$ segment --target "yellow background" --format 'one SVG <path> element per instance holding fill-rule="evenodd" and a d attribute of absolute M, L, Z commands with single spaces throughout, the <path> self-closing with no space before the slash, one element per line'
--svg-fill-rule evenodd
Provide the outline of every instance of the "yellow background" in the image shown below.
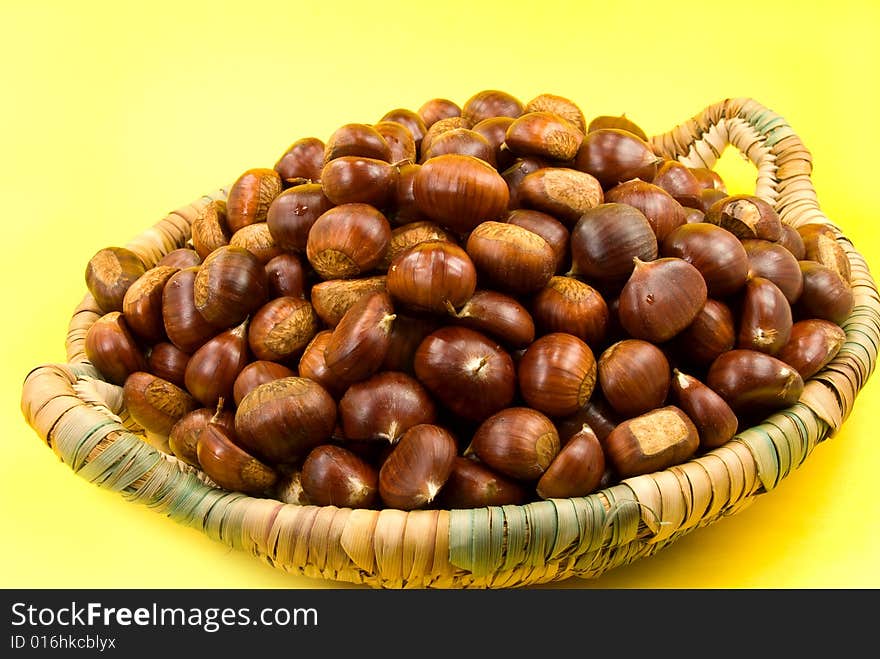
<path fill-rule="evenodd" d="M 125 243 L 170 211 L 230 181 L 250 166 L 271 166 L 289 143 L 302 136 L 326 137 L 342 122 L 374 122 L 393 107 L 413 108 L 435 95 L 462 102 L 481 88 L 504 88 L 524 101 L 543 91 L 564 95 L 579 103 L 587 115 L 626 113 L 650 134 L 664 131 L 727 96 L 751 96 L 785 117 L 814 154 L 814 180 L 824 212 L 844 229 L 874 269 L 880 268 L 878 224 L 877 123 L 880 8 L 876 2 L 843 0 L 832 3 L 699 0 L 695 2 L 461 2 L 173 2 L 129 3 L 0 1 L 0 163 L 3 301 L 0 484 L 0 587 L 336 587 L 341 585 L 287 575 L 79 478 L 40 442 L 19 411 L 23 375 L 35 365 L 64 360 L 64 338 L 70 314 L 85 292 L 83 274 L 86 261 L 102 246 Z M 880 498 L 879 380 L 869 380 L 842 432 L 817 448 L 806 463 L 775 490 L 739 514 L 681 539 L 655 556 L 588 582 L 571 580 L 559 585 L 575 587 L 803 588 L 880 587 Z M 753 190 L 754 170 L 729 150 L 719 167 L 733 190 Z"/>

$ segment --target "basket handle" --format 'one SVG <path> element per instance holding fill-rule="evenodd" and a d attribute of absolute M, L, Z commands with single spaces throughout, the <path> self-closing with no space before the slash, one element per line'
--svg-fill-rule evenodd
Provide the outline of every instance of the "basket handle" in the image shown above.
<path fill-rule="evenodd" d="M 706 107 L 703 111 L 669 131 L 649 138 L 650 143 L 657 154 L 666 158 L 675 159 L 688 166 L 712 168 L 728 144 L 733 145 L 757 167 L 755 194 L 773 204 L 783 221 L 795 227 L 809 223 L 827 224 L 840 233 L 819 208 L 816 192 L 811 179 L 812 155 L 784 118 L 751 98 L 740 97 L 726 99 Z"/>

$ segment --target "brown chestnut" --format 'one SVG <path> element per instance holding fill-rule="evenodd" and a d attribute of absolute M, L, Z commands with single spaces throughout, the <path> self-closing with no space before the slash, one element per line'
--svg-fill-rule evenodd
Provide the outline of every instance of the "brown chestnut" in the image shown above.
<path fill-rule="evenodd" d="M 251 313 L 260 307 L 268 297 L 268 283 L 264 265 L 250 252 L 244 248 L 228 245 L 216 249 L 207 256 L 196 272 L 193 284 L 193 291 L 195 307 L 208 323 L 220 328 L 228 328 L 238 325 Z"/>
<path fill-rule="evenodd" d="M 784 247 L 799 261 L 806 259 L 806 251 L 804 242 L 802 236 L 794 226 L 784 222 L 782 224 L 782 233 L 777 242 Z"/>
<path fill-rule="evenodd" d="M 179 269 L 200 265 L 202 259 L 196 250 L 190 247 L 175 248 L 157 261 L 156 266 L 170 266 Z"/>
<path fill-rule="evenodd" d="M 448 131 L 463 128 L 470 128 L 470 125 L 460 116 L 443 118 L 437 121 L 429 127 L 421 142 L 419 163 L 423 163 L 427 160 L 426 155 L 430 151 L 430 147 L 434 139 Z"/>
<path fill-rule="evenodd" d="M 467 252 L 456 244 L 436 239 L 418 243 L 396 257 L 389 267 L 387 277 L 387 290 L 396 302 L 414 311 L 446 313 L 450 306 L 458 310 L 473 294 L 476 288 L 477 274 L 475 266 Z"/>
<path fill-rule="evenodd" d="M 595 349 L 604 342 L 608 333 L 609 317 L 608 305 L 603 297 L 594 287 L 573 277 L 555 276 L 548 281 L 547 285 L 533 296 L 531 307 L 534 320 L 541 333 L 564 332 L 576 336 Z"/>
<path fill-rule="evenodd" d="M 335 327 L 349 308 L 361 298 L 368 294 L 373 292 L 386 290 L 387 275 L 377 275 L 373 276 L 350 279 L 328 280 L 317 283 L 310 290 L 310 302 L 321 320 L 327 327 L 331 328 Z"/>
<path fill-rule="evenodd" d="M 427 101 L 421 105 L 417 112 L 424 122 L 426 129 L 438 121 L 445 118 L 458 117 L 461 115 L 461 108 L 453 101 L 443 98 L 434 98 Z"/>
<path fill-rule="evenodd" d="M 354 203 L 368 204 L 377 208 L 383 208 L 389 203 L 396 188 L 397 168 L 386 161 L 358 156 L 341 156 L 328 162 L 321 171 L 321 183 L 324 194 L 332 203 L 338 205 Z"/>
<path fill-rule="evenodd" d="M 480 421 L 511 404 L 515 395 L 516 383 L 515 367 L 511 356 L 499 345 L 481 333 L 464 327 L 444 326 L 426 336 L 416 351 L 414 359 L 414 371 L 417 378 L 433 395 L 436 400 L 456 414 L 471 421 Z"/>
<path fill-rule="evenodd" d="M 417 150 L 427 130 L 425 121 L 419 112 L 406 108 L 395 108 L 386 112 L 381 118 L 379 123 L 396 123 L 407 129 L 412 137 Z"/>
<path fill-rule="evenodd" d="M 674 337 L 673 341 L 678 351 L 688 363 L 704 367 L 708 366 L 718 355 L 733 348 L 737 339 L 736 325 L 733 313 L 728 305 L 722 301 L 709 298 L 689 326 Z"/>
<path fill-rule="evenodd" d="M 736 344 L 738 348 L 755 350 L 769 354 L 776 354 L 789 339 L 793 322 L 791 308 L 781 289 L 769 279 L 753 276 L 748 281 L 742 298 L 738 332 Z"/>
<path fill-rule="evenodd" d="M 851 282 L 851 266 L 846 252 L 837 239 L 837 232 L 829 225 L 818 223 L 809 223 L 797 227 L 797 231 L 802 238 L 804 245 L 804 255 L 803 260 L 815 261 L 833 270 L 843 277 L 847 282 Z"/>
<path fill-rule="evenodd" d="M 782 235 L 782 228 L 780 219 L 774 207 L 765 200 L 755 195 L 743 194 L 725 196 L 714 203 L 706 211 L 706 221 L 715 224 L 722 226 L 741 239 L 755 238 L 764 239 L 772 242 L 778 240 Z"/>
<path fill-rule="evenodd" d="M 387 251 L 391 236 L 391 229 L 387 219 L 379 210 L 369 204 L 349 203 L 334 207 L 322 214 L 315 222 L 309 231 L 306 249 L 307 259 L 323 280 L 356 277 L 377 267 Z"/>
<path fill-rule="evenodd" d="M 124 316 L 121 311 L 113 311 L 99 317 L 87 330 L 84 343 L 84 351 L 88 360 L 108 382 L 121 386 L 131 373 L 150 370 L 144 354 L 136 339 L 129 329 Z"/>
<path fill-rule="evenodd" d="M 440 492 L 436 502 L 445 509 L 468 509 L 488 506 L 523 505 L 528 499 L 528 493 L 524 484 L 503 475 L 484 464 L 474 457 L 455 456 L 452 472 Z"/>
<path fill-rule="evenodd" d="M 346 440 L 382 440 L 394 444 L 410 428 L 421 423 L 434 423 L 436 419 L 436 408 L 429 394 L 418 380 L 402 372 L 385 371 L 376 374 L 365 380 L 351 385 L 339 401 L 338 409 L 341 426 Z"/>
<path fill-rule="evenodd" d="M 392 154 L 390 147 L 380 133 L 372 125 L 361 123 L 347 123 L 337 128 L 326 141 L 323 161 L 325 165 L 333 159 L 346 156 L 357 156 L 376 159 L 391 162 Z"/>
<path fill-rule="evenodd" d="M 571 235 L 572 274 L 607 283 L 625 281 L 633 271 L 636 258 L 646 262 L 656 258 L 658 253 L 658 243 L 652 227 L 642 212 L 629 205 L 617 203 L 604 203 L 584 213 L 573 229 Z"/>
<path fill-rule="evenodd" d="M 226 220 L 229 231 L 233 234 L 243 227 L 247 225 L 266 220 L 268 210 L 271 203 L 282 192 L 282 183 L 278 172 L 273 169 L 263 168 L 252 168 L 240 175 L 230 188 L 226 199 Z"/>
<path fill-rule="evenodd" d="M 421 161 L 423 163 L 430 159 L 441 155 L 452 154 L 467 155 L 483 161 L 494 168 L 497 166 L 495 147 L 488 140 L 484 135 L 468 128 L 460 127 L 447 130 L 434 136 L 428 147 L 422 150 Z"/>
<path fill-rule="evenodd" d="M 413 133 L 408 126 L 399 121 L 390 121 L 384 120 L 373 124 L 373 128 L 384 138 L 391 152 L 389 162 L 397 166 L 406 162 L 415 163 L 418 159 L 418 152 L 417 147 L 426 129 L 422 130 L 418 143 Z M 424 126 L 420 118 L 416 115 L 419 122 Z"/>
<path fill-rule="evenodd" d="M 521 101 L 509 93 L 500 90 L 486 89 L 476 93 L 466 100 L 461 109 L 461 116 L 469 125 L 473 125 L 489 117 L 499 116 L 518 117 L 523 111 L 523 105 Z"/>
<path fill-rule="evenodd" d="M 702 189 L 715 190 L 725 194 L 727 193 L 726 185 L 719 173 L 710 168 L 702 167 L 688 167 L 696 178 Z"/>
<path fill-rule="evenodd" d="M 564 224 L 551 215 L 540 211 L 529 209 L 514 209 L 506 217 L 507 222 L 524 228 L 542 237 L 550 246 L 554 253 L 556 265 L 554 274 L 561 274 L 568 269 L 570 258 L 570 231 Z"/>
<path fill-rule="evenodd" d="M 477 429 L 466 452 L 475 454 L 479 460 L 495 470 L 511 478 L 523 481 L 537 481 L 545 472 L 560 451 L 560 440 L 553 422 L 543 413 L 527 407 L 511 407 L 501 410 L 484 420 Z"/>
<path fill-rule="evenodd" d="M 574 413 L 588 402 L 596 383 L 597 367 L 593 352 L 585 342 L 571 334 L 556 332 L 539 337 L 527 348 L 518 364 L 518 381 L 521 394 L 527 405 L 551 417 L 563 417 Z"/>
<path fill-rule="evenodd" d="M 319 384 L 307 378 L 294 376 L 277 379 L 261 384 L 244 396 L 235 413 L 235 426 L 236 434 L 242 446 L 273 464 L 292 463 L 305 457 L 312 448 L 326 442 L 330 437 L 336 423 L 337 409 L 336 403 L 327 391 Z"/>
<path fill-rule="evenodd" d="M 645 215 L 660 243 L 675 229 L 685 224 L 685 219 L 682 205 L 670 194 L 666 190 L 650 182 L 636 179 L 625 181 L 605 191 L 604 198 L 606 202 L 627 204 L 640 210 Z"/>
<path fill-rule="evenodd" d="M 801 294 L 803 287 L 803 277 L 798 261 L 790 251 L 780 244 L 760 239 L 744 239 L 742 244 L 748 256 L 750 274 L 754 277 L 760 277 L 768 279 L 778 286 L 790 304 L 794 304 Z"/>
<path fill-rule="evenodd" d="M 627 117 L 625 113 L 620 115 L 599 115 L 592 118 L 587 127 L 587 132 L 591 132 L 602 129 L 617 129 L 626 131 L 634 135 L 647 142 L 648 137 L 644 131 L 638 124 Z"/>
<path fill-rule="evenodd" d="M 266 222 L 262 221 L 242 227 L 230 237 L 229 245 L 245 248 L 253 254 L 264 265 L 274 257 L 283 253 L 282 249 L 276 242 Z"/>
<path fill-rule="evenodd" d="M 382 502 L 388 507 L 406 510 L 423 508 L 432 503 L 450 475 L 458 448 L 455 438 L 444 428 L 431 424 L 420 424 L 408 429 L 383 463 L 379 473 L 379 491 Z"/>
<path fill-rule="evenodd" d="M 169 341 L 183 351 L 191 354 L 221 329 L 206 320 L 196 307 L 194 293 L 195 280 L 200 266 L 195 266 L 175 272 L 166 282 L 162 296 L 162 315 L 165 333 Z"/>
<path fill-rule="evenodd" d="M 154 344 L 150 349 L 148 359 L 148 371 L 181 387 L 185 386 L 184 374 L 190 355 L 181 350 L 173 344 L 167 341 Z"/>
<path fill-rule="evenodd" d="M 244 396 L 260 384 L 285 377 L 297 376 L 296 372 L 290 368 L 277 362 L 262 360 L 258 359 L 250 362 L 242 369 L 236 377 L 233 384 L 233 398 L 235 406 L 239 405 Z"/>
<path fill-rule="evenodd" d="M 638 339 L 624 339 L 611 345 L 600 354 L 597 364 L 598 384 L 604 398 L 617 413 L 625 417 L 633 417 L 663 406 L 668 394 L 671 378 L 670 364 L 662 350 L 650 342 Z"/>
<path fill-rule="evenodd" d="M 376 291 L 363 297 L 350 307 L 333 330 L 324 351 L 325 364 L 328 370 L 340 379 L 350 383 L 365 379 L 377 371 L 385 359 L 390 343 L 390 335 L 395 317 L 393 306 L 389 294 L 384 291 Z"/>
<path fill-rule="evenodd" d="M 271 300 L 258 309 L 251 318 L 248 328 L 247 341 L 251 352 L 257 359 L 269 361 L 281 361 L 291 358 L 302 350 L 320 329 L 320 321 L 311 304 L 305 299 L 294 297 L 279 297 Z"/>
<path fill-rule="evenodd" d="M 166 283 L 178 270 L 171 266 L 157 266 L 149 269 L 129 286 L 123 298 L 122 310 L 129 328 L 135 335 L 147 343 L 157 343 L 166 339 L 162 308 L 163 291 Z"/>
<path fill-rule="evenodd" d="M 568 98 L 550 93 L 541 93 L 536 96 L 526 103 L 523 110 L 525 113 L 534 112 L 549 112 L 561 117 L 571 123 L 582 133 L 586 133 L 586 121 L 583 113 L 581 109 L 575 102 Z"/>
<path fill-rule="evenodd" d="M 222 332 L 211 338 L 195 351 L 188 361 L 184 377 L 186 388 L 204 407 L 215 407 L 221 399 L 228 401 L 233 400 L 233 386 L 238 375 L 250 360 L 247 338 L 247 319 L 236 327 Z"/>
<path fill-rule="evenodd" d="M 172 426 L 168 438 L 168 443 L 173 455 L 182 461 L 194 467 L 199 467 L 197 450 L 199 438 L 208 426 L 210 421 L 220 425 L 230 434 L 234 434 L 234 412 L 228 409 L 198 408 L 186 414 Z"/>
<path fill-rule="evenodd" d="M 605 453 L 619 477 L 626 478 L 658 471 L 680 464 L 694 455 L 699 447 L 699 436 L 697 428 L 688 416 L 678 407 L 669 405 L 624 421 L 611 432 L 604 442 Z"/>
<path fill-rule="evenodd" d="M 570 161 L 575 157 L 584 137 L 582 130 L 561 116 L 551 112 L 537 110 L 522 114 L 511 123 L 506 132 L 505 143 L 508 149 L 517 156 L 535 156 L 557 161 Z"/>
<path fill-rule="evenodd" d="M 101 310 L 105 313 L 123 310 L 123 298 L 128 289 L 146 270 L 146 266 L 138 255 L 128 248 L 112 246 L 101 249 L 92 256 L 87 264 L 85 271 L 85 282 L 89 291 Z"/>
<path fill-rule="evenodd" d="M 549 244 L 539 235 L 516 225 L 497 221 L 484 221 L 474 228 L 467 239 L 466 250 L 478 273 L 488 287 L 514 294 L 528 294 L 543 288 L 554 274 L 556 263 L 555 255 Z"/>
<path fill-rule="evenodd" d="M 204 206 L 193 220 L 191 230 L 193 247 L 203 261 L 213 250 L 229 244 L 232 233 L 227 224 L 227 210 L 226 202 L 222 200 L 214 200 Z"/>
<path fill-rule="evenodd" d="M 289 188 L 277 196 L 269 207 L 266 218 L 266 224 L 276 244 L 284 250 L 299 253 L 305 253 L 309 232 L 312 226 L 321 215 L 332 208 L 333 204 L 325 195 L 322 185 L 318 183 L 303 183 Z"/>
<path fill-rule="evenodd" d="M 804 382 L 797 370 L 775 357 L 759 351 L 744 349 L 733 349 L 718 356 L 709 367 L 705 383 L 723 398 L 738 416 L 749 421 L 759 420 L 760 416 L 779 410 L 794 404 L 799 399 L 804 387 Z"/>
<path fill-rule="evenodd" d="M 543 167 L 525 175 L 519 184 L 517 193 L 520 206 L 545 212 L 559 219 L 569 227 L 574 226 L 584 213 L 602 203 L 604 198 L 602 189 L 598 181 L 590 174 L 566 167 Z"/>
<path fill-rule="evenodd" d="M 535 338 L 535 323 L 528 310 L 515 298 L 496 291 L 486 289 L 476 291 L 460 309 L 456 310 L 450 306 L 450 312 L 456 324 L 465 326 L 492 337 L 512 349 L 526 348 Z"/>
<path fill-rule="evenodd" d="M 330 372 L 326 365 L 325 356 L 325 350 L 332 334 L 332 330 L 323 330 L 318 332 L 304 349 L 298 364 L 299 376 L 307 378 L 321 385 L 333 398 L 338 400 L 349 385 L 347 381 Z"/>
<path fill-rule="evenodd" d="M 198 408 L 199 404 L 187 391 L 168 381 L 147 372 L 138 371 L 132 373 L 127 377 L 123 386 L 123 400 L 131 418 L 145 430 L 167 438 L 173 425 L 187 413 Z"/>
<path fill-rule="evenodd" d="M 311 450 L 303 462 L 300 478 L 303 491 L 311 504 L 321 506 L 332 506 L 354 508 L 376 508 L 379 503 L 379 477 L 377 469 L 345 447 L 329 444 L 323 444 Z"/>
<path fill-rule="evenodd" d="M 621 325 L 631 337 L 658 343 L 666 342 L 684 329 L 694 320 L 707 299 L 707 288 L 700 271 L 683 259 L 672 257 L 665 257 L 648 262 L 635 258 L 635 268 L 620 293 L 618 314 Z"/>
<path fill-rule="evenodd" d="M 514 120 L 512 117 L 491 117 L 481 121 L 474 125 L 471 129 L 485 138 L 493 150 L 494 160 L 489 162 L 494 162 L 497 170 L 503 171 L 512 165 L 516 161 L 516 156 L 508 150 L 505 144 L 505 140 L 507 129 Z"/>
<path fill-rule="evenodd" d="M 777 358 L 793 367 L 805 381 L 809 379 L 827 365 L 838 353 L 846 341 L 846 335 L 843 329 L 831 321 L 815 318 L 797 321 L 793 324 L 789 340 L 776 354 Z"/>
<path fill-rule="evenodd" d="M 828 266 L 815 261 L 805 260 L 799 262 L 803 280 L 803 289 L 794 309 L 799 319 L 818 318 L 826 320 L 842 325 L 852 312 L 855 302 L 854 294 L 851 285 L 839 272 Z"/>
<path fill-rule="evenodd" d="M 266 496 L 278 480 L 278 473 L 270 466 L 264 463 L 239 446 L 232 438 L 234 434 L 220 424 L 211 421 L 198 438 L 197 453 L 199 464 L 202 470 L 220 486 L 226 489 L 260 497 Z"/>
<path fill-rule="evenodd" d="M 501 218 L 508 208 L 509 192 L 506 182 L 494 168 L 484 161 L 472 156 L 457 154 L 445 154 L 426 160 L 417 172 L 413 184 L 414 199 L 420 211 L 439 224 L 456 232 L 465 233 L 471 230 L 482 221 Z"/>
<path fill-rule="evenodd" d="M 306 294 L 306 277 L 301 258 L 296 254 L 285 252 L 274 257 L 265 264 L 269 294 L 269 299 L 283 296 L 304 298 Z"/>
<path fill-rule="evenodd" d="M 701 449 L 711 449 L 723 445 L 736 434 L 738 427 L 738 418 L 728 404 L 715 391 L 693 376 L 674 369 L 671 387 L 672 395 L 677 405 L 692 420 L 698 431 Z"/>
<path fill-rule="evenodd" d="M 651 182 L 655 185 L 665 190 L 683 206 L 700 209 L 700 201 L 701 187 L 699 181 L 690 168 L 675 160 L 666 160 L 659 168 L 654 178 Z"/>
<path fill-rule="evenodd" d="M 588 426 L 584 427 L 569 439 L 552 461 L 536 484 L 536 492 L 542 499 L 576 497 L 585 496 L 595 491 L 599 486 L 606 469 L 606 463 L 603 449 L 595 433 Z"/>
<path fill-rule="evenodd" d="M 397 227 L 392 231 L 388 249 L 378 267 L 382 270 L 387 270 L 396 257 L 416 245 L 431 240 L 443 240 L 454 243 L 456 242 L 455 236 L 434 222 L 428 221 L 415 221 Z"/>
<path fill-rule="evenodd" d="M 664 160 L 653 152 L 649 143 L 630 131 L 617 128 L 599 128 L 588 131 L 578 151 L 574 161 L 574 167 L 595 177 L 600 183 L 603 189 L 607 190 L 623 182 L 636 178 L 646 181 L 652 181 L 659 166 Z"/>
<path fill-rule="evenodd" d="M 391 202 L 386 212 L 386 216 L 393 225 L 400 226 L 412 222 L 425 221 L 429 219 L 427 215 L 421 211 L 415 200 L 414 187 L 415 178 L 421 168 L 420 164 L 407 162 L 397 166 L 398 172 Z"/>
<path fill-rule="evenodd" d="M 275 164 L 274 168 L 283 182 L 300 181 L 315 181 L 319 180 L 322 167 L 325 145 L 323 141 L 315 137 L 305 137 L 297 140 L 290 145 Z"/>
<path fill-rule="evenodd" d="M 749 274 L 749 261 L 748 254 L 741 241 L 726 229 L 714 224 L 701 222 L 682 225 L 669 233 L 660 245 L 660 256 L 681 258 L 695 267 L 703 276 L 709 297 L 723 298 L 738 292 L 745 284 Z"/>

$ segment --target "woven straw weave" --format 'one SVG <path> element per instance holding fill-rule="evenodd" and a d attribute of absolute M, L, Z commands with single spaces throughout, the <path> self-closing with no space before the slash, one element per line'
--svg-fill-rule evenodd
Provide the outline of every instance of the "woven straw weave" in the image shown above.
<path fill-rule="evenodd" d="M 628 479 L 586 497 L 466 510 L 359 510 L 286 504 L 221 490 L 198 472 L 149 445 L 123 408 L 121 388 L 103 381 L 83 352 L 85 334 L 102 313 L 89 294 L 73 312 L 66 339 L 67 363 L 41 365 L 26 375 L 21 400 L 23 414 L 36 433 L 76 474 L 230 546 L 249 553 L 288 573 L 385 588 L 509 588 L 556 581 L 574 576 L 588 578 L 652 554 L 687 533 L 740 510 L 774 488 L 842 425 L 875 365 L 880 334 L 878 292 L 865 261 L 839 229 L 820 210 L 811 178 L 811 154 L 783 118 L 750 98 L 734 98 L 713 105 L 669 132 L 650 138 L 656 151 L 690 166 L 711 167 L 729 143 L 757 166 L 756 194 L 773 203 L 783 221 L 795 226 L 818 222 L 830 225 L 850 260 L 856 305 L 843 327 L 848 339 L 833 362 L 808 381 L 798 403 L 739 433 L 725 445 L 668 470 Z M 172 213 L 127 244 L 150 265 L 189 240 L 191 223 L 205 203 L 227 196 L 223 188 Z"/>

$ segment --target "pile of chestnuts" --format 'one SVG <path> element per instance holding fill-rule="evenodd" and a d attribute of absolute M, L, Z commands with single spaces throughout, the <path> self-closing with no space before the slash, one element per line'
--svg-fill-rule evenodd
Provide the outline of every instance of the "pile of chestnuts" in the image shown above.
<path fill-rule="evenodd" d="M 826 225 L 787 226 L 768 202 L 754 195 L 729 193 L 722 178 L 712 169 L 691 167 L 656 154 L 642 129 L 625 116 L 598 115 L 588 123 L 577 103 L 544 93 L 526 103 L 503 91 L 483 90 L 460 105 L 436 97 L 417 110 L 393 109 L 375 123 L 345 123 L 326 139 L 299 138 L 270 167 L 249 168 L 231 186 L 225 201 L 211 201 L 192 223 L 191 240 L 149 267 L 125 246 L 100 249 L 86 265 L 85 283 L 103 314 L 87 331 L 85 354 L 106 380 L 122 387 L 126 409 L 147 441 L 231 491 L 297 503 L 378 509 L 466 508 L 586 495 L 622 479 L 670 467 L 725 443 L 739 431 L 798 401 L 806 381 L 831 361 L 846 340 L 841 327 L 854 305 L 847 256 Z"/>

